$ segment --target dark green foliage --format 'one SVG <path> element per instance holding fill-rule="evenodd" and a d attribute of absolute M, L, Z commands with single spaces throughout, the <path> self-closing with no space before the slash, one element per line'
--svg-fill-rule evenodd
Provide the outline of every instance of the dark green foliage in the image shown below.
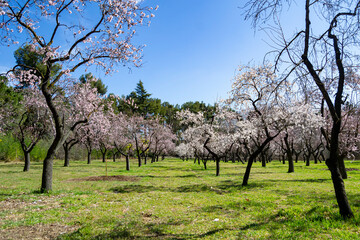
<path fill-rule="evenodd" d="M 206 118 L 209 119 L 212 117 L 216 109 L 216 104 L 213 106 L 212 106 L 208 104 L 207 106 L 204 102 L 200 102 L 196 101 L 194 102 L 190 101 L 185 103 L 181 106 L 181 110 L 183 110 L 187 109 L 193 113 L 204 112 Z"/>
<path fill-rule="evenodd" d="M 174 132 L 178 132 L 182 130 L 184 126 L 180 126 L 180 121 L 176 117 L 176 112 L 187 109 L 192 112 L 197 113 L 201 111 L 205 113 L 206 118 L 210 119 L 213 115 L 217 106 L 215 104 L 214 106 L 197 101 L 193 102 L 187 102 L 181 105 L 173 105 L 168 102 L 162 102 L 161 99 L 155 98 L 150 98 L 152 94 L 148 93 L 144 86 L 143 82 L 140 80 L 137 84 L 136 88 L 129 95 L 121 97 L 119 101 L 118 99 L 114 108 L 118 112 L 122 112 L 128 115 L 139 114 L 145 117 L 151 116 L 159 118 L 163 122 L 171 126 Z"/>
<path fill-rule="evenodd" d="M 12 87 L 8 85 L 8 81 L 6 77 L 2 76 L 0 76 L 0 110 L 1 108 L 4 112 L 5 116 L 4 122 L 0 123 L 3 129 L 9 131 L 14 127 L 13 123 L 15 122 L 12 120 L 18 118 L 21 107 L 22 107 L 20 103 L 23 97 L 21 93 Z"/>
<path fill-rule="evenodd" d="M 79 79 L 81 83 L 85 83 L 89 81 L 89 80 L 93 80 L 91 82 L 91 86 L 94 88 L 96 88 L 98 93 L 102 96 L 104 96 L 107 92 L 107 88 L 100 78 L 95 78 L 92 73 L 86 73 L 88 74 L 81 75 L 81 77 Z"/>
<path fill-rule="evenodd" d="M 156 112 L 156 103 L 151 103 L 152 101 L 150 98 L 151 94 L 148 93 L 145 89 L 143 85 L 143 82 L 140 80 L 137 84 L 135 91 L 131 92 L 126 98 L 128 100 L 133 100 L 135 105 L 133 109 L 137 113 L 145 117 L 149 115 L 154 115 L 154 111 L 153 113 L 152 110 L 155 110 Z M 152 105 L 152 109 L 151 111 L 150 106 Z"/>
<path fill-rule="evenodd" d="M 22 95 L 12 87 L 8 85 L 8 81 L 6 77 L 2 76 L 0 76 L 0 108 L 9 108 L 7 107 L 12 106 L 15 108 L 19 108 L 20 106 L 19 102 L 21 101 L 22 97 Z"/>

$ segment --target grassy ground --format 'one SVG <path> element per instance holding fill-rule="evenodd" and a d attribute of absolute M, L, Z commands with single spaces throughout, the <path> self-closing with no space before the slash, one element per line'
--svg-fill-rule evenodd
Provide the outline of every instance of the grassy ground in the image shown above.
<path fill-rule="evenodd" d="M 356 218 L 345 222 L 340 218 L 329 173 L 323 163 L 306 167 L 303 162 L 295 164 L 295 173 L 287 173 L 287 166 L 277 162 L 273 162 L 263 169 L 258 162 L 253 168 L 248 187 L 241 187 L 242 176 L 246 167 L 240 163 L 222 163 L 220 176 L 216 178 L 214 163 L 209 163 L 209 170 L 204 170 L 200 165 L 175 159 L 167 159 L 160 162 L 151 164 L 138 168 L 134 161 L 131 172 L 126 172 L 124 162 L 108 163 L 108 175 L 122 175 L 113 181 L 103 181 L 103 178 L 93 179 L 86 177 L 106 175 L 103 162 L 95 161 L 90 166 L 83 162 L 71 162 L 71 166 L 67 168 L 62 167 L 62 161 L 56 161 L 54 167 L 53 193 L 49 194 L 39 194 L 42 167 L 40 163 L 33 163 L 30 172 L 22 173 L 22 163 L 0 163 L 0 239 L 191 239 L 360 239 L 360 170 L 360 161 L 346 163 L 347 167 L 354 170 L 348 172 L 349 178 L 345 182 L 349 199 Z"/>

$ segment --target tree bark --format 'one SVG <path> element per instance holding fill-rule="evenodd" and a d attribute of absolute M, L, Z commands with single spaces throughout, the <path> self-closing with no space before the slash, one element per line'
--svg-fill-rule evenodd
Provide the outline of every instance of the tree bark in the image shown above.
<path fill-rule="evenodd" d="M 258 147 L 256 151 L 251 154 L 248 160 L 247 168 L 246 169 L 243 179 L 242 186 L 246 186 L 248 185 L 248 181 L 250 174 L 252 165 L 257 156 L 263 151 L 267 144 L 273 140 L 279 133 L 274 136 L 270 137 L 267 137 L 265 141 Z"/>
<path fill-rule="evenodd" d="M 24 160 L 25 162 L 23 171 L 25 172 L 29 171 L 30 167 L 30 152 L 26 151 L 23 150 L 24 156 Z"/>
<path fill-rule="evenodd" d="M 48 81 L 50 77 L 50 73 L 51 65 L 47 67 L 47 76 L 45 77 L 46 81 L 43 82 L 41 86 L 41 90 L 45 98 L 47 104 L 52 114 L 53 119 L 55 124 L 55 136 L 53 141 L 49 148 L 46 156 L 43 162 L 42 182 L 40 191 L 41 193 L 50 192 L 52 189 L 52 183 L 53 163 L 53 159 L 58 147 L 60 144 L 63 137 L 62 123 L 61 122 L 60 117 L 54 104 L 52 98 L 52 96 L 49 91 L 48 86 Z"/>
<path fill-rule="evenodd" d="M 129 155 L 127 155 L 125 156 L 126 160 L 126 170 L 129 171 L 130 170 L 130 166 Z"/>
<path fill-rule="evenodd" d="M 88 151 L 87 158 L 87 164 L 91 164 L 91 151 Z"/>
<path fill-rule="evenodd" d="M 339 167 L 340 173 L 342 177 L 342 179 L 346 179 L 348 178 L 347 173 L 345 166 L 344 158 L 345 158 L 344 156 L 340 156 L 339 159 Z"/>
<path fill-rule="evenodd" d="M 64 167 L 68 167 L 69 165 L 69 149 L 66 143 L 63 147 L 64 149 L 64 156 L 65 154 L 64 159 L 65 157 L 64 163 Z"/>
<path fill-rule="evenodd" d="M 262 167 L 266 167 L 266 160 L 264 156 L 262 154 L 261 157 Z"/>
<path fill-rule="evenodd" d="M 286 147 L 286 153 L 288 160 L 289 167 L 288 168 L 288 173 L 290 173 L 294 172 L 294 165 L 292 153 L 288 139 L 288 134 L 286 134 L 284 138 L 284 140 Z"/>

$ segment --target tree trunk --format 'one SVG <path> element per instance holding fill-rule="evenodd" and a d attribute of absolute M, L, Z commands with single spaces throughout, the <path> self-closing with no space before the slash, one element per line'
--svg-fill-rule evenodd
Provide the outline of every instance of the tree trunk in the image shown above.
<path fill-rule="evenodd" d="M 288 169 L 288 173 L 290 173 L 294 172 L 294 162 L 292 157 L 291 157 L 289 158 L 288 159 L 289 166 Z"/>
<path fill-rule="evenodd" d="M 203 161 L 204 169 L 207 170 L 207 161 L 205 160 Z"/>
<path fill-rule="evenodd" d="M 40 188 L 41 193 L 43 193 L 50 192 L 52 189 L 52 181 L 53 163 L 53 157 L 55 152 L 48 151 L 48 153 L 45 159 L 44 160 L 43 164 L 42 181 L 41 190 Z"/>
<path fill-rule="evenodd" d="M 138 160 L 138 167 L 141 167 L 142 163 L 141 161 L 141 157 L 139 153 L 137 154 Z"/>
<path fill-rule="evenodd" d="M 246 169 L 246 171 L 243 178 L 242 186 L 246 186 L 248 185 L 248 181 L 250 174 L 251 168 L 255 158 L 257 157 L 254 155 L 258 155 L 259 154 L 257 150 L 256 152 L 253 153 L 255 154 L 250 155 Z"/>
<path fill-rule="evenodd" d="M 340 156 L 339 159 L 339 167 L 340 173 L 342 177 L 342 179 L 347 179 L 347 171 L 346 171 L 344 159 L 346 157 Z"/>
<path fill-rule="evenodd" d="M 273 140 L 279 133 L 271 137 L 267 137 L 267 139 L 258 147 L 256 151 L 251 154 L 248 160 L 248 162 L 245 173 L 243 179 L 242 186 L 247 186 L 248 184 L 248 180 L 249 178 L 252 165 L 257 156 L 263 151 L 267 144 Z"/>
<path fill-rule="evenodd" d="M 129 171 L 130 170 L 130 166 L 129 155 L 127 155 L 125 156 L 126 160 L 126 170 Z"/>
<path fill-rule="evenodd" d="M 341 52 L 339 45 L 338 38 L 332 33 L 333 25 L 331 27 L 328 31 L 327 36 L 333 41 L 332 45 L 334 49 L 337 68 L 339 73 L 337 90 L 334 103 L 332 103 L 327 91 L 324 86 L 314 67 L 308 58 L 308 53 L 310 37 L 310 4 L 311 6 L 310 0 L 306 0 L 306 15 L 305 44 L 304 53 L 302 56 L 303 61 L 309 71 L 327 103 L 333 122 L 331 133 L 330 148 L 330 155 L 326 162 L 326 164 L 330 170 L 336 197 L 340 213 L 344 219 L 353 217 L 354 216 L 349 204 L 346 193 L 344 183 L 339 170 L 339 135 L 341 128 L 341 110 L 343 102 L 343 93 L 345 78 L 345 72 L 342 58 L 343 54 Z"/>
<path fill-rule="evenodd" d="M 266 161 L 264 156 L 262 155 L 261 157 L 262 167 L 266 167 Z"/>
<path fill-rule="evenodd" d="M 216 159 L 216 176 L 219 176 L 220 172 L 220 160 L 218 159 Z"/>
<path fill-rule="evenodd" d="M 294 165 L 292 153 L 290 144 L 288 140 L 288 135 L 286 132 L 286 136 L 285 134 L 284 140 L 286 148 L 286 153 L 288 161 L 289 166 L 288 169 L 288 173 L 290 173 L 294 172 Z"/>
<path fill-rule="evenodd" d="M 48 81 L 50 77 L 50 73 L 49 69 L 52 67 L 48 64 L 47 68 L 47 72 L 44 80 L 41 85 L 41 90 L 45 98 L 47 105 L 51 111 L 53 120 L 55 124 L 55 137 L 52 143 L 49 148 L 46 156 L 43 162 L 42 182 L 40 191 L 41 193 L 50 192 L 52 189 L 52 182 L 53 162 L 53 158 L 61 141 L 63 137 L 62 123 L 61 122 L 60 117 L 54 104 L 52 98 L 52 96 L 49 91 L 48 86 Z"/>
<path fill-rule="evenodd" d="M 24 160 L 25 162 L 23 171 L 25 172 L 29 171 L 30 167 L 30 152 L 23 150 L 24 154 Z"/>
<path fill-rule="evenodd" d="M 91 151 L 88 151 L 87 158 L 87 164 L 91 164 Z"/>
<path fill-rule="evenodd" d="M 64 144 L 63 146 L 65 158 L 64 163 L 64 167 L 68 167 L 69 165 L 69 149 L 67 144 Z"/>
<path fill-rule="evenodd" d="M 113 156 L 113 162 L 116 162 L 116 153 L 114 151 Z"/>
<path fill-rule="evenodd" d="M 326 160 L 326 163 L 331 173 L 331 176 L 332 180 L 339 209 L 341 215 L 344 219 L 351 218 L 354 216 L 347 198 L 347 195 L 345 190 L 345 186 L 338 167 L 337 159 L 332 156 L 330 156 L 330 158 Z"/>
<path fill-rule="evenodd" d="M 106 161 L 106 155 L 107 151 L 105 149 L 104 153 L 102 150 L 102 162 L 105 163 Z"/>

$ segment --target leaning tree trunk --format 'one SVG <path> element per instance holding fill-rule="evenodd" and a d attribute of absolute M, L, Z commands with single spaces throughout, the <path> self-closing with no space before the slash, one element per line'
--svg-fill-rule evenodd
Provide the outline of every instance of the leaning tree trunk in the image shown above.
<path fill-rule="evenodd" d="M 351 218 L 354 216 L 349 203 L 348 200 L 343 179 L 340 171 L 339 164 L 339 157 L 337 153 L 338 143 L 338 135 L 340 131 L 340 123 L 334 123 L 331 136 L 330 157 L 326 160 L 326 164 L 331 172 L 331 176 L 340 213 L 344 219 Z"/>
<path fill-rule="evenodd" d="M 52 99 L 52 96 L 49 91 L 48 86 L 48 80 L 43 82 L 41 86 L 41 90 L 45 98 L 47 104 L 52 114 L 53 120 L 55 124 L 55 137 L 52 143 L 49 148 L 43 163 L 42 182 L 40 192 L 43 193 L 52 191 L 53 160 L 54 156 L 63 136 L 62 124 L 59 115 L 55 106 Z M 45 79 L 49 79 L 49 68 L 51 67 L 47 66 L 47 76 L 45 76 Z"/>
<path fill-rule="evenodd" d="M 341 127 L 341 110 L 343 102 L 343 92 L 345 80 L 345 70 L 343 64 L 342 54 L 339 45 L 338 37 L 331 32 L 336 25 L 336 19 L 341 15 L 336 15 L 332 21 L 329 29 L 327 33 L 328 38 L 333 41 L 332 47 L 334 48 L 335 58 L 339 75 L 338 80 L 338 84 L 334 104 L 332 102 L 328 92 L 311 62 L 308 57 L 310 34 L 310 4 L 311 6 L 310 0 L 306 0 L 305 11 L 306 9 L 306 16 L 305 23 L 306 27 L 305 32 L 305 44 L 304 53 L 302 56 L 303 62 L 306 66 L 323 96 L 328 106 L 333 122 L 331 133 L 330 148 L 330 157 L 325 161 L 331 173 L 331 176 L 340 213 L 344 219 L 353 217 L 354 216 L 347 198 L 345 187 L 339 168 L 339 135 Z M 358 16 L 355 14 L 347 14 L 350 16 Z"/>
<path fill-rule="evenodd" d="M 207 170 L 207 160 L 203 160 L 204 169 Z"/>
<path fill-rule="evenodd" d="M 251 168 L 254 161 L 257 157 L 264 149 L 268 143 L 272 141 L 278 134 L 274 135 L 276 136 L 271 137 L 267 137 L 267 139 L 258 147 L 256 151 L 251 154 L 248 160 L 248 162 L 245 173 L 243 179 L 242 186 L 246 186 L 248 185 L 248 181 L 250 174 Z"/>

